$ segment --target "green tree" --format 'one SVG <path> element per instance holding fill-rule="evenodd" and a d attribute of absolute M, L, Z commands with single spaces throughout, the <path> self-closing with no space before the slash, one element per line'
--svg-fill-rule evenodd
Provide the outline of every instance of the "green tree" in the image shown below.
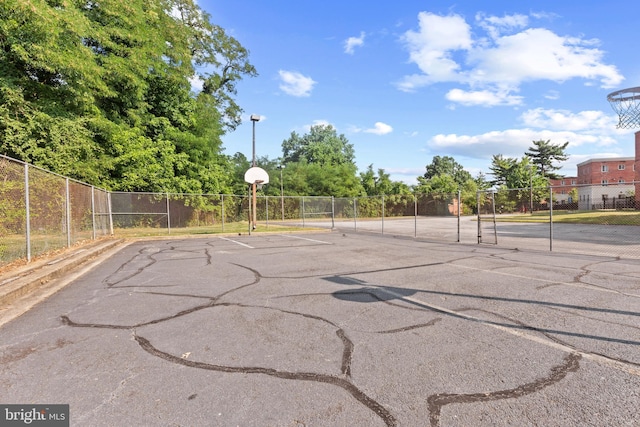
<path fill-rule="evenodd" d="M 365 194 L 360 181 L 356 175 L 354 167 L 349 164 L 327 165 L 323 165 L 316 163 L 309 163 L 305 160 L 301 160 L 303 161 L 287 163 L 283 172 L 285 173 L 286 191 L 286 195 L 352 197 L 361 196 Z"/>
<path fill-rule="evenodd" d="M 241 195 L 243 194 L 247 194 L 248 188 L 248 184 L 244 180 L 244 175 L 247 170 L 251 167 L 251 163 L 244 154 L 238 152 L 229 159 L 232 165 L 231 192 L 233 194 Z"/>
<path fill-rule="evenodd" d="M 559 179 L 561 176 L 553 172 L 562 168 L 554 164 L 554 162 L 559 162 L 566 161 L 568 157 L 565 152 L 569 142 L 557 145 L 550 142 L 550 141 L 539 140 L 537 141 L 533 141 L 533 146 L 529 148 L 525 154 L 537 168 L 539 172 L 543 177 L 547 177 L 553 179 Z"/>
<path fill-rule="evenodd" d="M 179 29 L 181 31 L 188 30 L 188 36 L 186 40 L 190 54 L 190 59 L 197 68 L 204 71 L 196 73 L 196 77 L 203 82 L 202 92 L 211 96 L 215 99 L 227 130 L 234 130 L 241 122 L 241 115 L 243 111 L 235 101 L 233 97 L 237 92 L 236 85 L 245 76 L 253 77 L 258 74 L 255 68 L 248 60 L 249 52 L 234 38 L 226 34 L 225 30 L 219 26 L 212 23 L 210 15 L 205 12 L 192 0 L 167 0 L 166 10 L 173 17 L 182 24 Z M 171 39 L 183 42 L 179 36 Z"/>
<path fill-rule="evenodd" d="M 44 0 L 7 0 L 0 3 L 0 152 L 81 180 L 115 189 L 191 192 L 222 192 L 229 188 L 232 169 L 230 159 L 222 154 L 221 136 L 239 123 L 241 110 L 234 100 L 238 79 L 257 74 L 247 59 L 248 53 L 236 40 L 230 37 L 190 0 L 146 0 L 83 2 Z M 203 91 L 196 95 L 192 93 L 191 82 L 195 79 L 203 80 Z"/>
<path fill-rule="evenodd" d="M 360 180 L 365 192 L 368 196 L 386 195 L 409 194 L 411 193 L 409 186 L 404 183 L 392 181 L 390 178 L 390 174 L 386 173 L 384 169 L 378 169 L 377 174 L 373 169 L 373 165 L 369 165 L 366 171 L 360 173 Z"/>
<path fill-rule="evenodd" d="M 426 166 L 426 173 L 418 178 L 418 185 L 414 187 L 416 192 L 429 194 L 432 193 L 456 193 L 471 180 L 473 181 L 471 174 L 451 156 L 434 156 L 431 163 Z"/>
<path fill-rule="evenodd" d="M 578 201 L 579 196 L 578 189 L 576 188 L 572 188 L 569 193 L 568 195 L 570 200 L 570 202 L 575 203 L 579 202 Z"/>
<path fill-rule="evenodd" d="M 460 186 L 455 180 L 452 175 L 445 173 L 436 175 L 428 179 L 423 177 L 418 177 L 419 184 L 416 187 L 416 192 L 427 194 L 439 193 L 444 194 L 448 194 L 457 193 L 460 187 Z"/>
<path fill-rule="evenodd" d="M 492 159 L 492 164 L 490 168 L 495 178 L 493 184 L 502 190 L 496 203 L 507 206 L 511 209 L 515 207 L 513 203 L 524 208 L 531 202 L 531 195 L 533 195 L 533 201 L 540 201 L 546 197 L 546 188 L 548 185 L 546 178 L 539 174 L 536 169 L 531 163 L 529 157 L 525 156 L 520 160 L 513 158 L 506 158 L 501 155 L 494 155 Z"/>
<path fill-rule="evenodd" d="M 510 178 L 513 169 L 515 168 L 517 163 L 517 159 L 513 158 L 506 158 L 501 154 L 493 155 L 491 164 L 490 169 L 491 170 L 490 174 L 493 175 L 494 179 L 490 181 L 491 185 L 496 186 L 507 186 L 507 182 Z"/>
<path fill-rule="evenodd" d="M 505 158 L 501 155 L 493 155 L 492 162 L 490 169 L 495 178 L 493 184 L 497 186 L 503 186 L 510 189 L 514 189 L 529 188 L 532 180 L 538 175 L 535 169 L 532 165 L 529 158 L 525 156 L 520 160 L 513 158 Z M 544 185 L 546 186 L 546 181 Z"/>
<path fill-rule="evenodd" d="M 354 149 L 343 134 L 338 135 L 336 129 L 329 125 L 317 125 L 311 127 L 309 133 L 302 136 L 298 135 L 295 131 L 291 133 L 290 137 L 282 142 L 283 157 L 283 163 L 306 161 L 308 164 L 331 165 L 354 165 L 355 155 Z"/>
<path fill-rule="evenodd" d="M 449 175 L 457 185 L 463 185 L 468 180 L 473 178 L 470 173 L 464 169 L 462 165 L 455 161 L 454 157 L 446 156 L 443 157 L 439 156 L 434 156 L 431 163 L 426 166 L 426 171 L 423 177 L 428 180 L 441 175 Z"/>
<path fill-rule="evenodd" d="M 490 188 L 491 186 L 491 182 L 486 179 L 486 177 L 483 172 L 479 172 L 477 176 L 473 180 L 475 183 L 478 190 L 485 190 Z"/>

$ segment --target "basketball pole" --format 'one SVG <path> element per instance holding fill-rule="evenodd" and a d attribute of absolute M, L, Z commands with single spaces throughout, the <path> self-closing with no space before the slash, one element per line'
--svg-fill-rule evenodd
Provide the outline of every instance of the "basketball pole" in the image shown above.
<path fill-rule="evenodd" d="M 255 181 L 252 185 L 252 207 L 253 223 L 252 221 L 253 227 L 252 227 L 255 231 L 256 227 L 256 209 L 257 205 L 256 200 L 256 188 L 257 186 Z"/>
<path fill-rule="evenodd" d="M 250 118 L 252 122 L 253 126 L 252 147 L 252 167 L 256 167 L 256 160 L 255 137 L 255 124 L 260 120 L 260 116 L 253 114 Z M 256 188 L 257 186 L 255 180 L 252 184 L 252 228 L 256 230 Z"/>

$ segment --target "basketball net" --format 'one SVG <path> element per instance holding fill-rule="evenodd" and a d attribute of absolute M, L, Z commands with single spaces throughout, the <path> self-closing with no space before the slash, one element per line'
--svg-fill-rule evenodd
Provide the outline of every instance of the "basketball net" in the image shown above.
<path fill-rule="evenodd" d="M 607 99 L 615 112 L 618 114 L 619 121 L 616 128 L 623 129 L 640 128 L 640 87 L 635 87 L 614 92 L 608 95 Z"/>

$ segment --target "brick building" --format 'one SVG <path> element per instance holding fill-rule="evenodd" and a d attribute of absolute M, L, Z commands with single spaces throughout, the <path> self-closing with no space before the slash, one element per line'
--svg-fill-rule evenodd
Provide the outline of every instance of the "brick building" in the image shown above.
<path fill-rule="evenodd" d="M 622 157 L 618 158 L 609 158 L 591 159 L 577 165 L 578 171 L 577 181 L 578 187 L 578 199 L 579 209 L 587 209 L 613 208 L 621 203 L 625 203 L 630 196 L 638 193 L 635 188 L 636 166 L 636 157 Z M 640 143 L 640 131 L 636 135 L 636 149 Z"/>
<path fill-rule="evenodd" d="M 577 200 L 574 200 L 571 196 L 571 190 L 577 188 L 577 177 L 563 177 L 559 179 L 549 179 L 549 184 L 552 188 L 552 191 L 554 204 L 566 205 L 565 204 L 577 203 Z"/>
<path fill-rule="evenodd" d="M 554 204 L 564 205 L 578 202 L 578 209 L 584 210 L 619 207 L 621 203 L 629 207 L 635 205 L 635 209 L 640 209 L 640 130 L 635 135 L 635 157 L 603 158 L 590 159 L 577 165 L 577 177 L 565 177 L 558 179 L 550 179 L 549 183 L 552 188 Z M 578 189 L 578 200 L 573 200 L 570 194 L 574 188 Z M 635 198 L 629 197 L 635 193 Z"/>
<path fill-rule="evenodd" d="M 636 209 L 640 209 L 640 131 L 635 133 L 635 174 L 634 178 L 635 184 L 635 205 Z"/>

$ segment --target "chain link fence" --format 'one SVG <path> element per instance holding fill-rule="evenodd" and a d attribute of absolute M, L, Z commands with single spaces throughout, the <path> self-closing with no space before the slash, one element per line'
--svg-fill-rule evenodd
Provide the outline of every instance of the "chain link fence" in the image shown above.
<path fill-rule="evenodd" d="M 459 194 L 417 194 L 415 195 L 393 195 L 334 199 L 334 228 L 339 230 L 369 232 L 456 242 L 460 241 L 460 217 L 462 212 Z"/>
<path fill-rule="evenodd" d="M 622 185 L 576 186 L 571 196 L 560 196 L 550 187 L 478 191 L 475 203 L 467 198 L 462 202 L 460 194 L 413 194 L 347 198 L 325 197 L 270 196 L 258 195 L 256 205 L 257 227 L 275 231 L 289 228 L 316 228 L 395 235 L 446 242 L 493 245 L 509 248 L 545 250 L 640 258 L 640 207 L 634 198 L 635 182 Z M 17 259 L 27 259 L 83 241 L 109 235 L 120 237 L 166 235 L 250 232 L 251 195 L 224 195 L 109 192 L 46 171 L 0 155 L 0 267 Z"/>
<path fill-rule="evenodd" d="M 0 267 L 21 258 L 29 261 L 34 257 L 73 245 L 79 242 L 111 234 L 108 192 L 41 169 L 13 159 L 0 155 L 0 245 Z"/>
<path fill-rule="evenodd" d="M 555 192 L 553 187 L 490 190 L 477 193 L 478 213 L 477 217 L 478 243 L 494 245 L 508 248 L 529 249 L 629 258 L 640 258 L 640 206 L 635 199 L 635 182 L 603 185 L 576 185 L 572 197 L 563 197 Z"/>

